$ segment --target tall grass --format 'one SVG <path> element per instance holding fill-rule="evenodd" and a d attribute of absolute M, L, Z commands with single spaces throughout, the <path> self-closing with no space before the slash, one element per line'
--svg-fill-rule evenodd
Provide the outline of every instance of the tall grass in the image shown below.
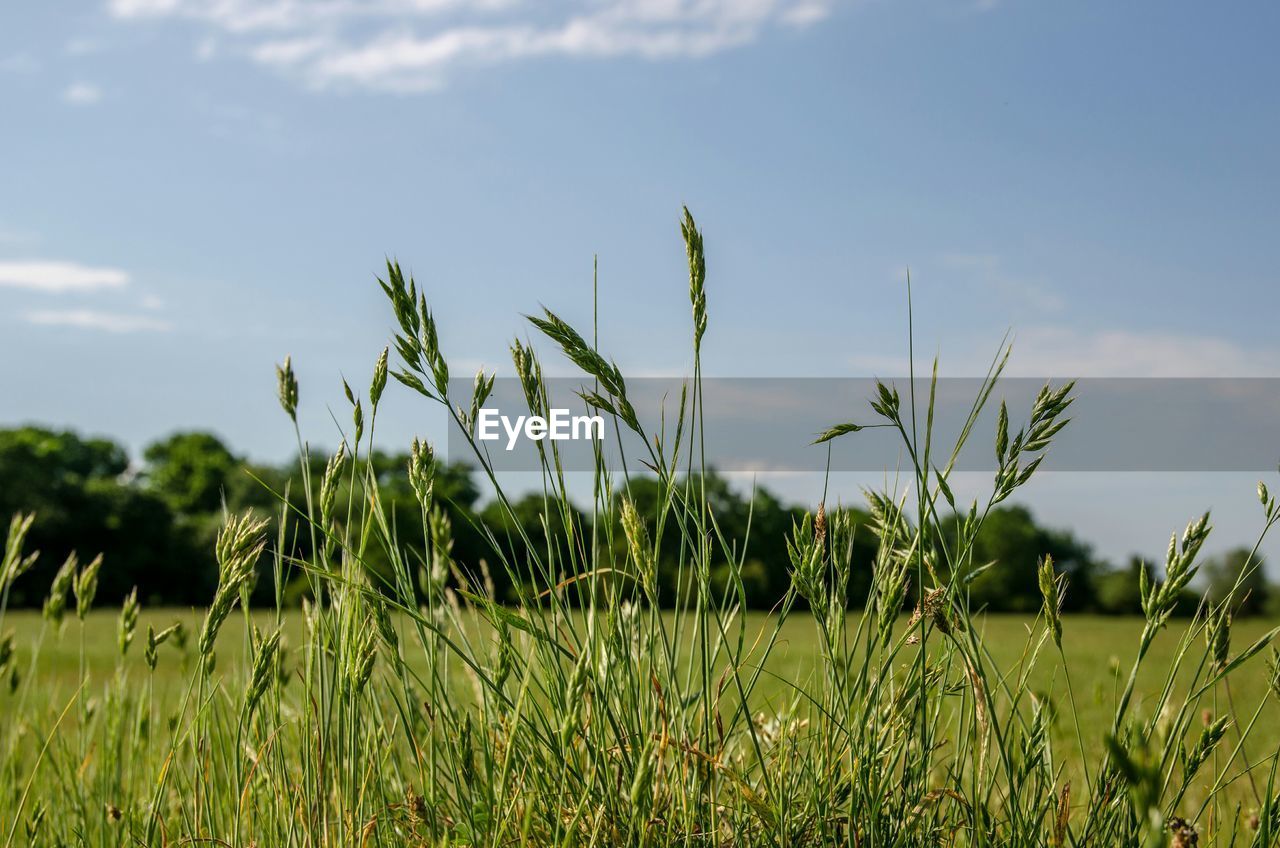
<path fill-rule="evenodd" d="M 101 561 L 68 560 L 56 577 L 26 664 L 20 667 L 11 637 L 0 645 L 4 720 L 0 727 L 0 837 L 6 845 L 444 846 L 449 845 L 862 845 L 1273 845 L 1280 842 L 1280 756 L 1248 744 L 1255 729 L 1278 718 L 1275 699 L 1237 714 L 1229 685 L 1234 675 L 1259 673 L 1275 631 L 1244 647 L 1231 644 L 1231 598 L 1196 613 L 1149 698 L 1135 699 L 1139 671 L 1189 580 L 1210 528 L 1206 515 L 1171 540 L 1162 576 L 1141 586 L 1146 623 L 1104 739 L 1080 725 L 1062 643 L 1078 636 L 1059 613 L 1069 587 L 1046 557 L 1038 574 L 1044 602 L 1016 665 L 997 664 L 967 593 L 986 565 L 974 559 L 974 542 L 990 509 L 1031 481 L 1072 405 L 1072 385 L 1044 387 L 1021 425 L 1001 402 L 994 442 L 998 468 L 986 499 L 959 504 L 948 478 L 992 397 L 1011 351 L 1000 349 L 953 444 L 944 446 L 933 426 L 935 376 L 876 386 L 869 420 L 837 424 L 817 438 L 821 443 L 879 426 L 899 436 L 909 469 L 892 489 L 866 494 L 879 544 L 865 615 L 847 614 L 854 526 L 848 510 L 822 505 L 795 525 L 788 540 L 792 586 L 771 616 L 748 623 L 742 575 L 752 540 L 725 537 L 706 491 L 701 351 L 709 323 L 703 236 L 686 210 L 681 225 L 688 261 L 694 367 L 669 428 L 648 433 L 628 397 L 626 378 L 600 347 L 550 310 L 529 319 L 532 328 L 589 377 L 586 401 L 640 439 L 660 493 L 655 514 L 642 514 L 629 495 L 630 478 L 596 460 L 588 523 L 573 508 L 556 442 L 540 442 L 544 504 L 545 542 L 534 542 L 514 519 L 511 539 L 490 535 L 492 562 L 460 563 L 451 556 L 452 528 L 435 492 L 433 448 L 414 441 L 408 472 L 427 546 L 403 546 L 370 459 L 379 408 L 390 377 L 452 418 L 502 509 L 512 505 L 473 429 L 494 375 L 479 372 L 470 396 L 458 397 L 426 295 L 391 262 L 381 283 L 396 321 L 395 356 L 379 356 L 367 394 L 345 386 L 352 416 L 348 435 L 316 480 L 300 433 L 302 509 L 283 491 L 272 540 L 264 516 L 229 515 L 216 543 L 220 582 L 198 630 L 147 627 L 144 675 L 123 660 L 140 643 L 136 594 L 119 614 L 117 671 L 106 681 L 92 678 L 82 660 L 77 685 L 66 700 L 50 703 L 37 683 L 45 640 L 83 639 Z M 787 676 L 773 663 L 784 624 L 798 617 L 810 622 L 821 658 L 813 674 Z M 531 414 L 553 404 L 534 344 L 516 339 L 510 353 Z M 23 547 L 31 516 L 17 516 L 10 528 L 0 575 L 0 634 L 9 585 L 33 562 Z M 658 541 L 670 532 L 680 539 L 677 609 L 657 608 Z M 300 391 L 289 360 L 278 369 L 280 402 L 296 428 Z M 178 698 L 156 698 L 156 666 L 182 662 L 185 683 Z M 249 615 L 248 594 L 260 576 L 275 586 L 274 611 Z M 1031 675 L 1046 665 L 1062 671 L 1053 692 L 1032 692 Z M 499 603 L 488 569 L 505 570 L 519 602 Z M 1280 518 L 1274 498 L 1260 485 L 1263 536 Z M 228 667 L 216 661 L 228 639 L 240 639 L 245 661 Z M 302 643 L 287 645 L 285 616 L 304 618 Z M 306 586 L 301 611 L 285 608 L 288 583 Z M 1280 670 L 1269 668 L 1275 698 L 1280 698 Z M 367 567 L 375 551 L 390 570 Z"/>

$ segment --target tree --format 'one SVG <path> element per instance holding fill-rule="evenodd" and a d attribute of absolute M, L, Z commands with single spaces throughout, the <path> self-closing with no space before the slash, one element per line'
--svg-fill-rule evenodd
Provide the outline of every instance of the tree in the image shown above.
<path fill-rule="evenodd" d="M 1099 611 L 1111 615 L 1135 615 L 1142 613 L 1140 587 L 1141 574 L 1145 570 L 1149 579 L 1152 574 L 1151 566 L 1138 556 L 1131 556 L 1124 568 L 1104 571 L 1095 576 L 1094 581 L 1096 604 Z"/>
<path fill-rule="evenodd" d="M 230 479 L 244 464 L 215 435 L 205 432 L 187 432 L 176 434 L 148 446 L 143 454 L 146 465 L 143 478 L 148 488 L 167 501 L 175 511 L 183 514 L 210 513 L 219 510 Z"/>
<path fill-rule="evenodd" d="M 790 585 L 789 560 L 785 540 L 805 510 L 784 504 L 763 486 L 742 495 L 712 469 L 705 480 L 709 508 L 717 530 L 711 553 L 712 589 L 720 594 L 728 588 L 730 569 L 727 553 L 719 543 L 720 536 L 732 545 L 731 555 L 742 562 L 742 577 L 749 607 L 769 610 L 784 596 Z M 672 516 L 668 514 L 659 543 L 658 580 L 660 601 L 665 605 L 674 604 L 680 591 L 688 591 L 692 580 L 686 539 Z M 841 507 L 829 509 L 832 519 L 837 510 L 849 511 L 856 529 L 853 542 L 851 580 L 848 594 L 850 607 L 864 604 L 871 584 L 871 571 L 878 543 L 873 534 L 863 530 L 871 518 L 865 511 Z M 633 477 L 624 489 L 645 521 L 651 538 L 655 535 L 664 493 L 656 477 Z M 625 544 L 620 526 L 614 529 L 615 560 L 625 559 Z M 678 481 L 676 486 L 702 487 L 703 481 L 699 474 Z M 680 570 L 681 557 L 687 565 Z"/>
<path fill-rule="evenodd" d="M 1265 564 L 1261 556 L 1245 548 L 1236 548 L 1204 562 L 1202 571 L 1206 579 L 1206 599 L 1212 603 L 1219 604 L 1229 600 L 1233 615 L 1242 616 L 1259 614 L 1267 608 L 1269 589 L 1265 573 Z"/>
<path fill-rule="evenodd" d="M 489 573 L 500 599 L 515 601 L 517 597 L 513 591 L 503 592 L 503 588 L 512 589 L 503 562 L 514 571 L 525 601 L 586 569 L 583 564 L 589 555 L 591 521 L 585 514 L 572 504 L 556 499 L 546 499 L 540 494 L 530 493 L 512 503 L 509 509 L 496 501 L 491 502 L 480 512 L 480 518 L 494 535 L 501 553 L 488 561 Z M 569 593 L 584 590 L 587 584 L 582 583 Z"/>
<path fill-rule="evenodd" d="M 1087 609 L 1094 605 L 1093 578 L 1098 568 L 1089 545 L 1079 540 L 1071 532 L 1046 528 L 1036 524 L 1030 511 L 1022 505 L 992 509 L 974 541 L 973 558 L 974 566 L 985 567 L 970 585 L 970 597 L 975 608 L 986 607 L 994 611 L 1033 612 L 1041 603 L 1037 579 L 1037 565 L 1045 555 L 1051 556 L 1057 571 L 1068 579 L 1065 607 L 1072 610 Z M 955 518 L 951 518 L 947 537 L 954 537 Z"/>
<path fill-rule="evenodd" d="M 15 585 L 11 601 L 16 605 L 35 605 L 41 601 L 57 568 L 72 550 L 86 559 L 100 552 L 106 556 L 100 579 L 99 598 L 104 603 L 115 603 L 136 584 L 144 595 L 160 596 L 169 602 L 190 603 L 206 601 L 210 575 L 204 564 L 212 559 L 211 553 L 199 551 L 190 537 L 175 531 L 174 514 L 164 500 L 131 484 L 127 478 L 128 456 L 122 447 L 106 439 L 84 439 L 71 432 L 25 427 L 0 432 L 0 517 L 20 511 L 35 511 L 37 518 L 28 540 L 29 549 L 42 551 L 34 569 Z"/>

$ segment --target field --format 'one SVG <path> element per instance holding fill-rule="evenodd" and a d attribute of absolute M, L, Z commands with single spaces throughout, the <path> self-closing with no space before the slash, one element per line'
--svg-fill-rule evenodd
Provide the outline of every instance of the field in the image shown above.
<path fill-rule="evenodd" d="M 1126 671 L 1132 664 L 1143 622 L 1139 618 L 1064 616 L 1064 649 L 1077 693 L 1076 710 L 1093 757 L 1099 757 Z M 39 612 L 20 611 L 9 614 L 6 624 L 16 630 L 20 669 L 29 667 L 32 642 L 43 639 L 42 658 L 32 680 L 37 698 L 62 705 L 79 685 L 81 659 L 78 624 L 70 623 L 61 638 L 51 637 Z M 801 685 L 818 672 L 820 649 L 811 621 L 793 618 L 784 624 L 777 647 L 768 659 L 767 668 L 777 679 L 767 679 L 760 685 L 760 701 L 777 701 L 794 695 L 793 684 Z M 149 674 L 141 651 L 132 651 L 121 665 L 117 643 L 117 615 L 113 612 L 91 612 L 84 625 L 84 663 L 93 684 L 86 689 L 88 695 L 117 674 L 118 666 L 135 683 Z M 983 616 L 979 624 L 998 667 L 1015 670 L 1040 621 L 1012 614 Z M 187 687 L 192 656 L 176 649 L 162 656 L 154 675 L 158 711 L 175 709 Z M 1140 675 L 1134 707 L 1139 712 L 1162 681 L 1162 671 L 1172 664 L 1178 641 L 1179 621 L 1153 643 L 1148 668 Z M 218 674 L 241 680 L 248 672 L 241 628 L 231 627 L 218 640 Z M 1233 679 L 1232 696 L 1247 713 L 1270 696 L 1269 679 L 1261 668 Z M 138 626 L 144 632 L 149 624 L 160 630 L 180 620 L 192 634 L 199 631 L 203 610 L 142 610 Z M 1280 749 L 1280 704 L 1272 705 L 1248 745 L 1254 756 Z M 1031 674 L 1029 687 L 1059 702 L 1066 697 L 1059 671 L 1045 666 Z M 1255 619 L 1235 625 L 1232 636 L 1249 645 L 1273 627 L 1273 622 Z M 283 643 L 301 645 L 305 639 L 300 613 L 286 614 Z M 752 613 L 747 615 L 748 633 L 768 632 L 768 614 Z M 1061 745 L 1074 745 L 1073 729 L 1060 719 L 1053 728 Z M 256 613 L 252 619 L 262 630 L 273 626 L 274 614 Z M 1204 708 L 1212 713 L 1213 703 L 1207 700 Z M 856 627 L 857 616 L 852 614 L 850 628 Z"/>
<path fill-rule="evenodd" d="M 112 746 L 129 711 L 122 704 L 146 691 L 147 715 L 180 723 L 190 697 L 192 676 L 201 661 L 190 638 L 175 646 L 162 646 L 152 669 L 141 644 L 120 656 L 120 617 L 113 611 L 91 611 L 84 619 L 53 627 L 36 611 L 10 611 L 4 623 L 16 633 L 14 666 L 22 671 L 16 690 L 0 696 L 7 716 L 11 741 L 41 737 L 69 704 L 78 704 L 80 733 L 62 726 L 60 743 L 82 751 L 73 758 L 78 776 L 121 767 L 109 759 L 121 753 Z M 1054 768 L 1060 785 L 1084 782 L 1078 745 L 1082 740 L 1094 771 L 1104 764 L 1106 737 L 1145 623 L 1138 619 L 1090 616 L 1064 616 L 1063 660 L 1075 686 L 1074 708 L 1068 701 L 1061 666 L 1039 662 L 1020 680 L 1031 650 L 1044 644 L 1044 621 L 1010 614 L 975 617 L 993 668 L 1005 669 L 1016 689 L 1034 692 L 1052 706 L 1050 713 L 1072 712 L 1075 720 L 1059 715 L 1048 726 L 1049 748 L 1063 752 Z M 1279 709 L 1269 675 L 1259 672 L 1234 677 L 1229 704 L 1216 702 L 1225 692 L 1202 699 L 1203 715 L 1196 718 L 1188 735 L 1192 740 L 1221 710 L 1263 718 L 1237 752 L 1238 737 L 1227 739 L 1232 762 L 1222 762 L 1185 793 L 1184 804 L 1201 808 L 1202 822 L 1225 816 L 1247 827 L 1259 804 L 1258 788 L 1242 775 L 1240 764 L 1263 762 L 1280 747 Z M 748 641 L 777 634 L 765 661 L 766 674 L 750 697 L 752 711 L 762 717 L 794 713 L 801 692 L 813 692 L 824 673 L 821 642 L 809 616 L 795 616 L 781 624 L 769 614 L 749 613 L 744 620 Z M 239 691 L 254 679 L 250 633 L 268 632 L 278 625 L 275 612 L 232 618 L 216 642 L 217 665 L 208 684 L 212 690 Z M 1150 714 L 1169 668 L 1174 665 L 1186 622 L 1175 622 L 1151 644 L 1130 708 L 1135 715 Z M 308 643 L 302 612 L 292 609 L 282 614 L 278 672 L 283 704 L 305 685 L 304 657 L 287 647 Z M 180 622 L 186 634 L 200 633 L 206 610 L 154 609 L 139 612 L 136 632 L 159 632 Z M 106 823 L 127 801 L 100 784 L 101 798 L 82 788 L 73 806 L 91 820 L 101 808 Z M 463 626 L 481 655 L 497 654 L 498 629 L 474 619 Z M 449 700 L 478 707 L 474 682 L 463 668 L 454 667 Z M 1233 627 L 1232 637 L 1247 645 L 1266 635 L 1267 624 L 1256 619 Z M 405 649 L 405 662 L 427 679 L 427 656 Z M 947 698 L 939 720 L 945 726 L 965 704 Z M 122 844 L 108 826 L 86 844 Z M 394 628 L 411 642 L 412 618 L 398 615 Z M 1211 800 L 1207 780 L 1231 773 Z M 851 613 L 845 630 L 856 634 L 864 617 Z M 905 616 L 895 627 L 899 639 L 909 637 Z M 915 658 L 905 653 L 898 662 L 906 675 Z M 680 664 L 687 669 L 696 650 L 685 649 Z M 1187 687 L 1192 673 L 1179 674 L 1178 690 Z M 51 816 L 56 809 L 40 804 L 38 815 Z M 675 624 L 670 612 L 664 616 L 668 629 Z M 1186 692 L 1174 692 L 1174 703 Z"/>
<path fill-rule="evenodd" d="M 978 533 L 993 509 L 1030 483 L 1054 438 L 1069 422 L 1073 385 L 1044 386 L 1024 414 L 999 402 L 990 493 L 958 504 L 947 480 L 1011 354 L 1003 347 L 980 386 L 969 419 L 948 447 L 933 429 L 933 379 L 876 385 L 868 419 L 833 424 L 819 444 L 880 426 L 898 434 L 908 464 L 888 490 L 866 492 L 868 522 L 819 502 L 784 531 L 789 583 L 772 614 L 746 613 L 750 542 L 723 531 L 703 456 L 701 342 L 708 325 L 702 236 L 686 209 L 682 224 L 689 270 L 694 371 L 664 432 L 644 430 L 616 365 L 550 309 L 530 325 L 585 374 L 581 397 L 645 446 L 646 487 L 598 459 L 589 505 L 573 506 L 556 443 L 539 443 L 543 475 L 535 525 L 512 520 L 507 539 L 481 527 L 493 559 L 462 561 L 454 555 L 455 528 L 437 493 L 434 449 L 414 439 L 406 465 L 411 515 L 392 513 L 373 455 L 378 407 L 389 378 L 449 415 L 504 515 L 518 517 L 474 433 L 495 376 L 481 370 L 468 397 L 451 396 L 450 368 L 427 299 L 393 262 L 382 284 L 399 329 L 376 362 L 367 393 L 343 384 L 351 407 L 349 433 L 332 456 L 314 462 L 298 432 L 300 504 L 283 492 L 275 515 L 252 509 L 226 515 L 216 540 L 217 586 L 206 608 L 183 613 L 139 609 L 136 592 L 117 614 L 94 608 L 101 561 L 69 559 L 55 575 L 40 613 L 6 610 L 9 588 L 32 564 L 24 541 L 35 517 L 13 518 L 0 571 L 0 656 L 4 721 L 0 726 L 0 836 L 8 846 L 531 846 L 1111 846 L 1275 845 L 1280 842 L 1280 661 L 1269 623 L 1235 617 L 1258 547 L 1220 599 L 1187 603 L 1212 526 L 1207 513 L 1173 536 L 1163 564 L 1136 572 L 1142 618 L 1104 619 L 1063 615 L 1071 585 L 1046 552 L 1031 572 L 1041 605 L 1037 618 L 985 616 L 970 591 L 990 565 L 974 552 Z M 510 352 L 530 413 L 545 417 L 551 402 L 535 348 L 516 340 Z M 288 358 L 277 370 L 280 404 L 297 432 L 298 380 Z M 1280 503 L 1260 484 L 1259 543 L 1280 520 Z M 854 564 L 854 539 L 873 538 L 874 560 Z M 400 533 L 410 521 L 422 542 L 405 544 Z M 247 608 L 255 587 L 275 602 Z M 515 594 L 498 595 L 495 572 Z"/>

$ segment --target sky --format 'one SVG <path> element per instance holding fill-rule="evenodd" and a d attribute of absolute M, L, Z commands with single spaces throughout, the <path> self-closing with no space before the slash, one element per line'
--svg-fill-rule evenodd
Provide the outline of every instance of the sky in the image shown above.
<path fill-rule="evenodd" d="M 599 257 L 600 346 L 630 374 L 679 375 L 690 369 L 688 294 L 677 216 L 686 203 L 706 233 L 710 319 L 703 355 L 706 373 L 721 376 L 856 376 L 903 374 L 907 365 L 905 276 L 910 268 L 917 352 L 939 353 L 944 375 L 979 374 L 1007 330 L 1014 333 L 1013 373 L 1029 376 L 1280 377 L 1276 232 L 1280 231 L 1280 57 L 1272 47 L 1280 12 L 1275 3 L 808 0 L 100 0 L 5 5 L 0 26 L 0 425 L 34 422 L 117 438 L 134 450 L 177 429 L 211 429 L 253 459 L 283 459 L 294 437 L 274 398 L 273 364 L 291 354 L 301 377 L 306 435 L 317 444 L 335 444 L 341 375 L 363 384 L 392 324 L 374 277 L 389 256 L 411 269 L 431 300 L 455 374 L 484 365 L 509 375 L 506 348 L 542 303 L 579 325 L 591 324 L 592 258 Z M 1251 541 L 1261 523 L 1252 474 L 1056 474 L 1037 481 L 1026 500 L 1050 523 L 1074 527 L 1109 556 L 1162 551 L 1169 532 L 1209 506 L 1216 510 L 1221 546 Z M 418 434 L 443 438 L 440 414 L 394 392 L 380 426 L 390 447 Z M 798 501 L 815 499 L 811 478 L 761 479 Z M 859 479 L 835 481 L 853 499 Z"/>

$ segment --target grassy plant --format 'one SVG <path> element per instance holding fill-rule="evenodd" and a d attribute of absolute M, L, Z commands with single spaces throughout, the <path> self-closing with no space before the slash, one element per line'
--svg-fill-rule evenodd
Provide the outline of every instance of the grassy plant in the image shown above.
<path fill-rule="evenodd" d="M 987 565 L 974 559 L 975 540 L 990 510 L 1031 481 L 1071 409 L 1072 384 L 1043 388 L 1019 428 L 1001 402 L 993 441 L 997 470 L 985 500 L 957 503 L 948 477 L 995 391 L 1010 350 L 1000 349 L 954 442 L 944 449 L 933 425 L 937 364 L 930 378 L 876 386 L 869 420 L 836 424 L 818 437 L 823 443 L 877 426 L 897 433 L 909 466 L 893 488 L 866 494 L 879 544 L 864 615 L 847 612 L 854 526 L 846 509 L 823 504 L 795 524 L 788 541 L 792 587 L 770 616 L 745 614 L 743 573 L 751 540 L 725 537 L 706 491 L 701 344 L 709 326 L 704 237 L 687 209 L 680 224 L 688 260 L 694 365 L 671 432 L 648 433 L 628 394 L 626 378 L 598 343 L 548 309 L 529 324 L 586 374 L 585 401 L 641 437 L 660 495 L 653 515 L 638 510 L 628 475 L 597 460 L 588 522 L 572 509 L 556 442 L 540 442 L 546 525 L 566 529 L 535 543 L 514 520 L 511 539 L 489 535 L 491 562 L 457 562 L 448 517 L 437 500 L 433 449 L 415 440 L 407 470 L 427 545 L 419 550 L 402 545 L 370 457 L 379 408 L 389 376 L 452 418 L 502 509 L 513 510 L 473 426 L 495 377 L 481 370 L 467 396 L 457 397 L 426 294 L 392 262 L 381 282 L 398 326 L 392 347 L 377 358 L 367 396 L 344 383 L 352 428 L 316 481 L 300 434 L 302 508 L 285 493 L 270 545 L 265 516 L 228 516 L 217 541 L 218 588 L 200 622 L 149 621 L 132 594 L 116 622 L 115 670 L 103 680 L 85 659 L 100 557 L 82 569 L 74 556 L 57 573 L 22 678 L 13 638 L 0 643 L 0 670 L 11 683 L 0 731 L 0 837 L 9 845 L 447 846 L 647 845 L 1273 845 L 1280 841 L 1279 757 L 1258 735 L 1276 716 L 1280 671 L 1246 712 L 1236 712 L 1230 681 L 1260 672 L 1273 630 L 1232 651 L 1231 598 L 1199 612 L 1181 632 L 1161 637 L 1211 528 L 1205 515 L 1172 541 L 1162 576 L 1142 583 L 1144 618 L 1127 677 L 1117 670 L 1103 726 L 1083 721 L 1067 659 L 1077 622 L 1060 614 L 1069 587 L 1047 557 L 1039 568 L 1043 610 L 1016 651 L 986 634 L 987 619 L 971 607 L 968 588 Z M 50 699 L 43 652 L 58 652 L 70 594 L 79 624 L 79 659 L 67 699 Z M 515 339 L 511 357 L 532 414 L 552 404 L 534 344 Z M 657 608 L 657 541 L 670 532 L 681 540 L 675 609 Z M 14 518 L 0 569 L 0 592 L 33 561 L 22 548 L 31 517 Z M 299 385 L 289 359 L 278 370 L 280 403 L 296 428 Z M 275 609 L 250 611 L 246 602 L 260 570 L 275 582 Z M 815 661 L 799 668 L 780 659 L 798 632 L 811 632 Z M 520 596 L 513 605 L 495 597 L 489 569 L 504 569 Z M 1264 535 L 1280 517 L 1271 495 L 1260 486 Z M 306 587 L 301 610 L 284 607 L 288 582 Z M 128 662 L 129 648 L 145 619 L 142 665 Z M 370 568 L 374 552 L 392 568 Z"/>

